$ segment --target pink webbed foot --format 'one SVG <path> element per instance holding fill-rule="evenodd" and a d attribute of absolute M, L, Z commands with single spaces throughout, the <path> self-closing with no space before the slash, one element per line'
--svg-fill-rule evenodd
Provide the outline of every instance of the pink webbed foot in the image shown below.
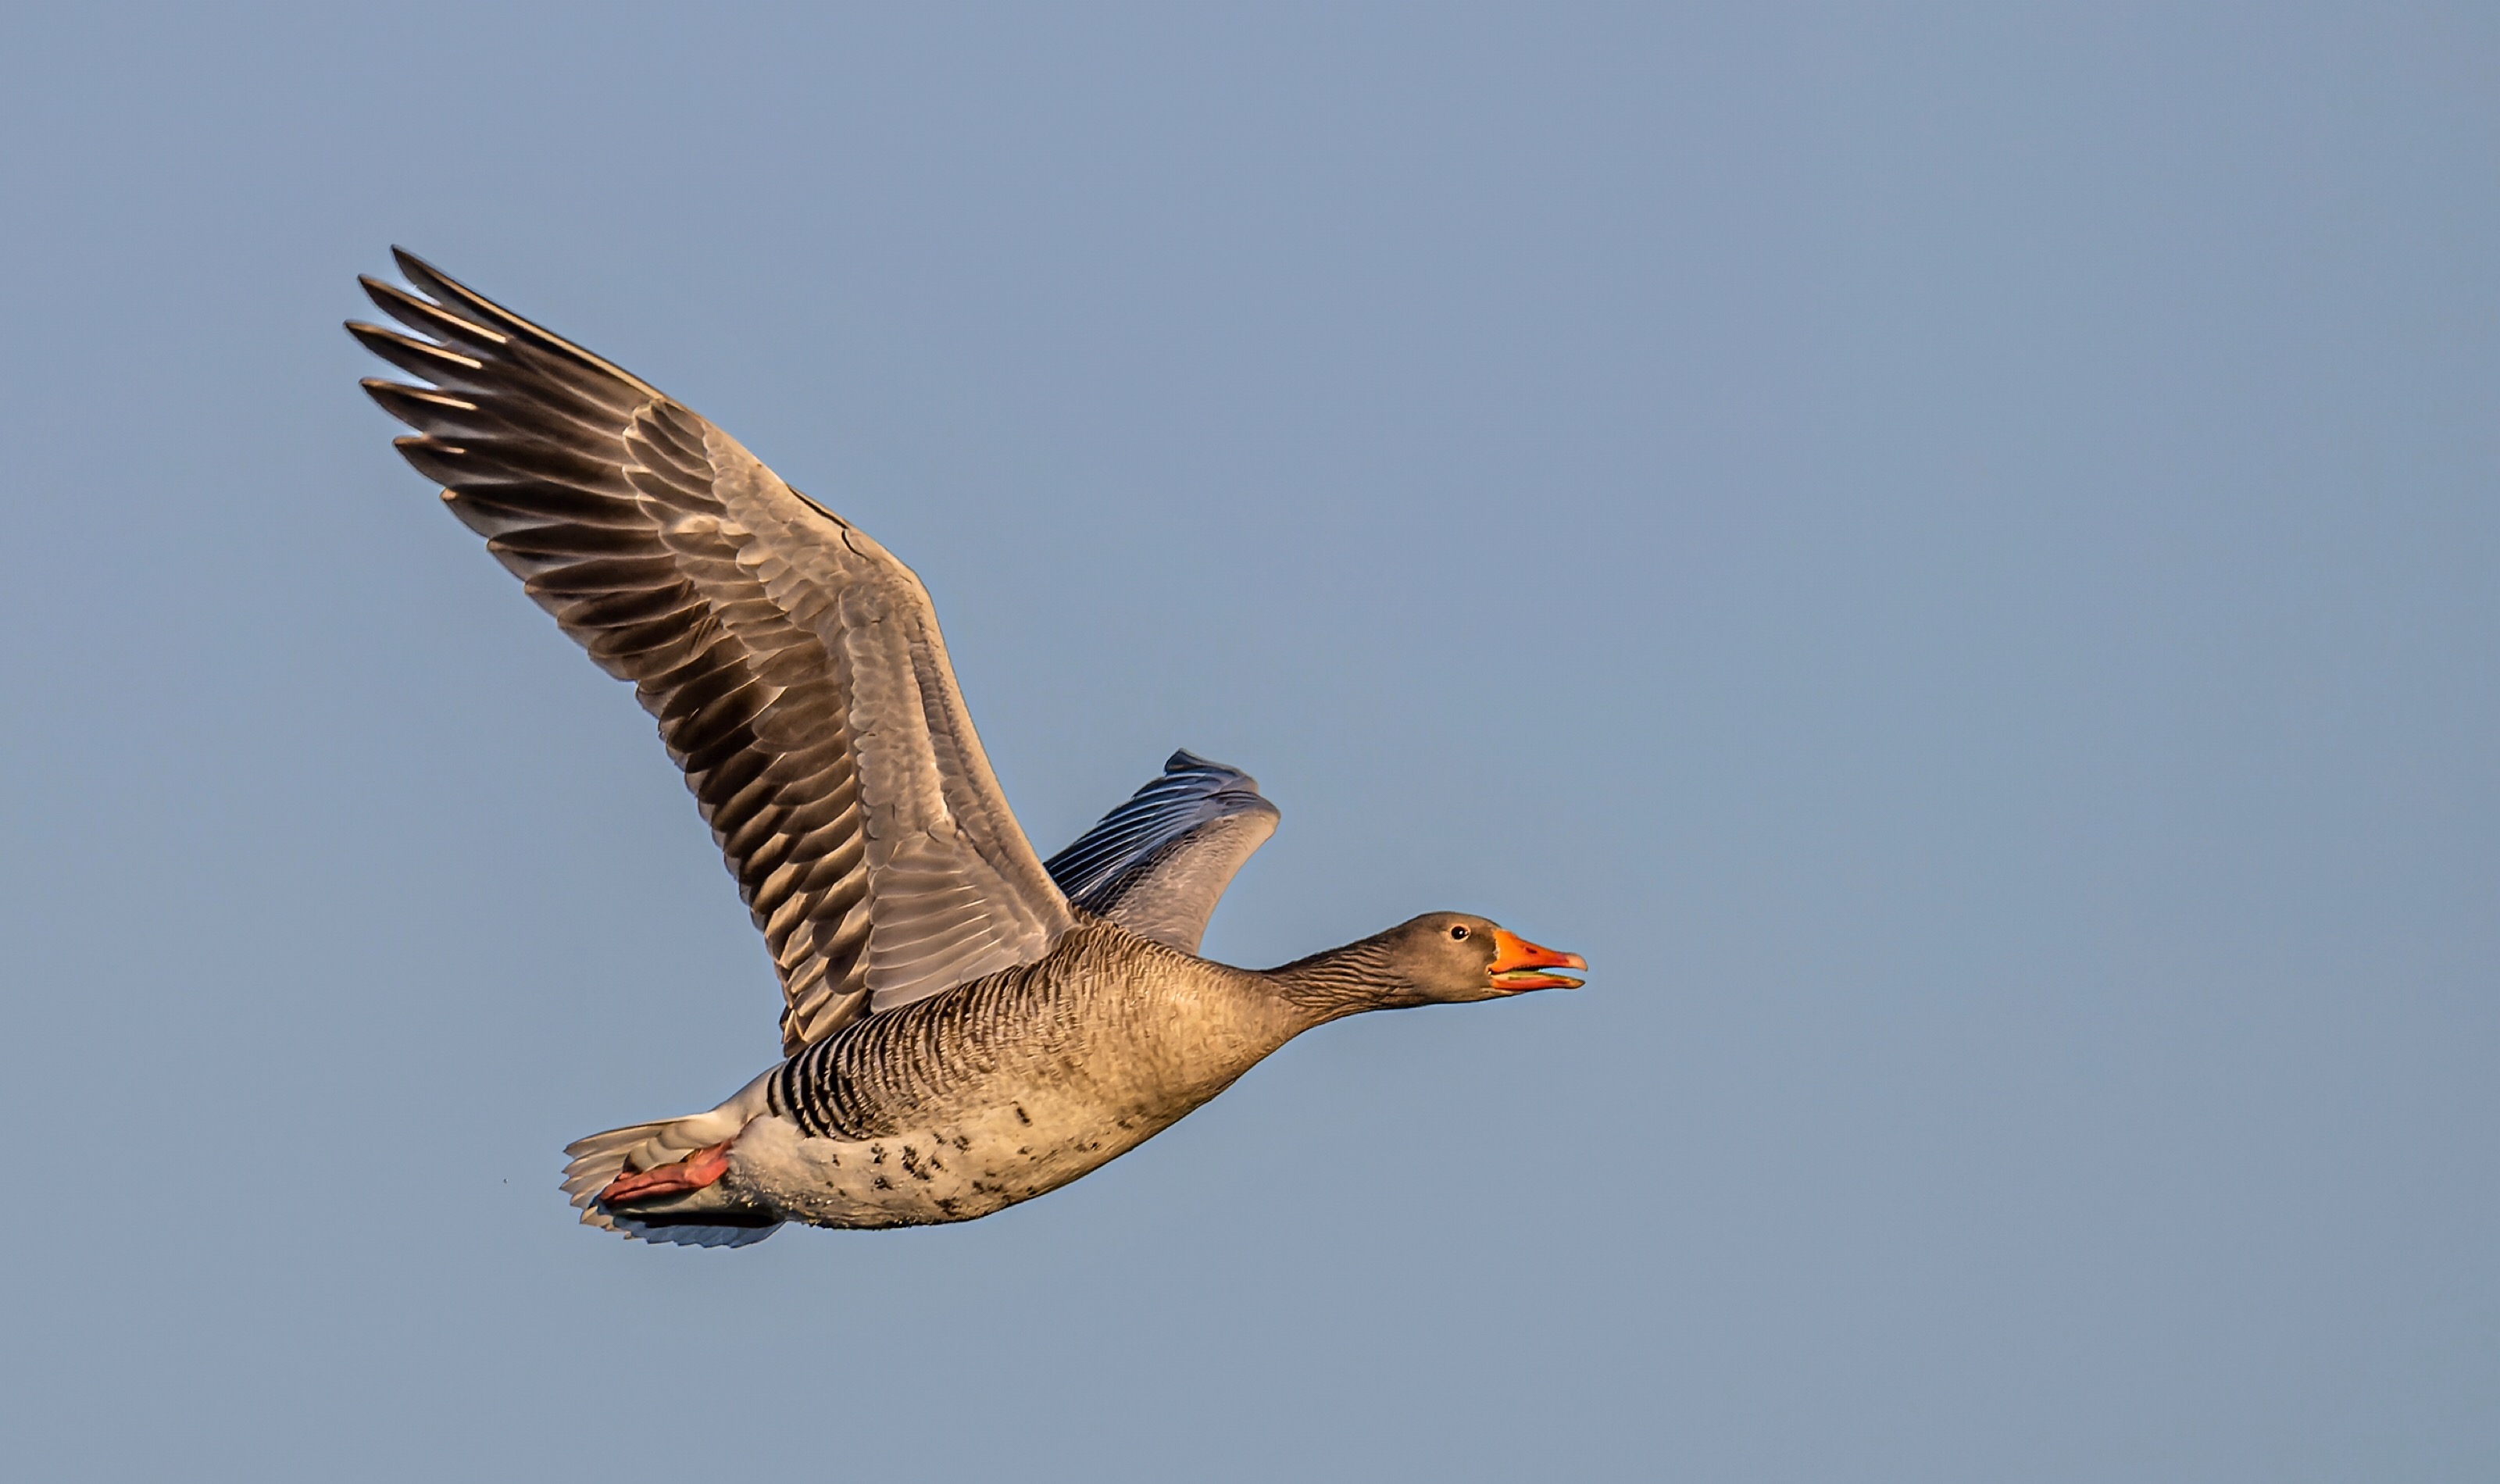
<path fill-rule="evenodd" d="M 734 1140 L 699 1149 L 677 1161 L 648 1171 L 621 1173 L 600 1192 L 598 1203 L 609 1206 L 697 1190 L 717 1181 L 729 1170 L 729 1150 Z"/>

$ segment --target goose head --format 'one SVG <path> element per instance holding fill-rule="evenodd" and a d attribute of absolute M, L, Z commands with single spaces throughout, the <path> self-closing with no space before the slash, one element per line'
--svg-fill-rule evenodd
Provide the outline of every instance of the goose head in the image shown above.
<path fill-rule="evenodd" d="M 1454 913 L 1433 913 L 1420 916 L 1383 935 L 1390 1006 L 1475 1002 L 1554 987 L 1579 987 L 1580 980 L 1545 971 L 1558 968 L 1587 969 L 1580 954 L 1550 950 L 1526 940 L 1485 918 Z"/>
<path fill-rule="evenodd" d="M 1498 999 L 1547 987 L 1578 987 L 1579 980 L 1544 971 L 1557 968 L 1586 969 L 1581 955 L 1539 947 L 1484 918 L 1459 913 L 1432 913 L 1349 945 L 1265 972 L 1266 979 L 1317 1022 L 1366 1011 Z"/>

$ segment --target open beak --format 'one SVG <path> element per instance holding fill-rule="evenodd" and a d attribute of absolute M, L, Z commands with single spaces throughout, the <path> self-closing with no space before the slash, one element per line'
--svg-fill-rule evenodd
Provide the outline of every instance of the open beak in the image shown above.
<path fill-rule="evenodd" d="M 1554 951 L 1532 944 L 1503 929 L 1494 929 L 1496 955 L 1488 970 L 1495 987 L 1507 993 L 1550 987 L 1579 987 L 1580 980 L 1536 971 L 1549 968 L 1563 967 L 1585 970 L 1588 966 L 1580 954 Z"/>

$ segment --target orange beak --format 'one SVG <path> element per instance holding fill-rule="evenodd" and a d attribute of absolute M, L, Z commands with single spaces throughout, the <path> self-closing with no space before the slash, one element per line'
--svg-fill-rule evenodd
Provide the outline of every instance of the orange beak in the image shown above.
<path fill-rule="evenodd" d="M 1496 987 L 1508 993 L 1549 987 L 1579 987 L 1581 981 L 1566 977 L 1534 972 L 1544 968 L 1564 967 L 1585 970 L 1588 966 L 1580 954 L 1554 951 L 1532 944 L 1503 929 L 1494 929 L 1496 955 L 1488 971 Z"/>

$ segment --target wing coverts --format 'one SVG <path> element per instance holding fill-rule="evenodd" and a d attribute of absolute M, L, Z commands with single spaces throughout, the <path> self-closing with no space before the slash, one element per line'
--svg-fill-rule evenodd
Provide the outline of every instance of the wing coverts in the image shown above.
<path fill-rule="evenodd" d="M 1168 946 L 1195 954 L 1214 905 L 1241 865 L 1275 831 L 1280 812 L 1259 792 L 1256 780 L 1240 770 L 1179 750 L 1172 754 L 1163 772 L 1045 864 L 1070 902 Z"/>

